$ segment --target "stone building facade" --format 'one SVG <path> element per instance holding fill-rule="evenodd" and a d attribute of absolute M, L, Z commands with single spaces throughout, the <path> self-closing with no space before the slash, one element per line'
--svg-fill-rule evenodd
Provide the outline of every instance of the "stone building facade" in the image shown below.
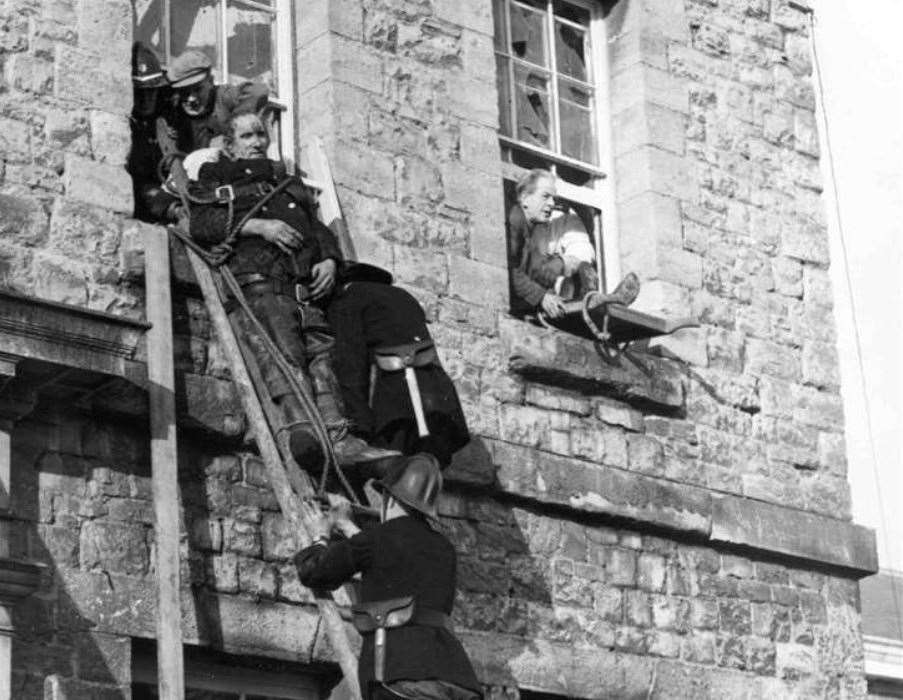
<path fill-rule="evenodd" d="M 857 579 L 876 568 L 872 534 L 851 523 L 808 32 L 810 0 L 620 0 L 605 9 L 611 210 L 618 233 L 610 269 L 635 270 L 644 282 L 638 308 L 666 316 L 696 316 L 701 324 L 609 365 L 588 342 L 508 317 L 504 203 L 492 0 L 308 0 L 278 5 L 292 28 L 281 58 L 293 70 L 294 136 L 323 139 L 357 257 L 385 266 L 422 301 L 476 437 L 452 465 L 441 513 L 460 555 L 456 626 L 493 698 L 865 698 Z M 0 405 L 5 491 L 2 560 L 39 563 L 34 589 L 12 609 L 11 698 L 146 698 L 154 632 L 154 542 L 143 358 L 142 224 L 131 219 L 131 185 L 123 168 L 129 147 L 129 59 L 136 5 L 120 0 L 6 0 L 0 8 L 0 288 Z M 249 446 L 223 358 L 188 274 L 178 269 L 175 315 L 183 515 L 183 622 L 190 680 L 208 676 L 195 669 L 249 666 L 247 677 L 295 688 L 293 697 L 325 697 L 337 675 L 311 599 L 291 567 L 290 533 Z"/>

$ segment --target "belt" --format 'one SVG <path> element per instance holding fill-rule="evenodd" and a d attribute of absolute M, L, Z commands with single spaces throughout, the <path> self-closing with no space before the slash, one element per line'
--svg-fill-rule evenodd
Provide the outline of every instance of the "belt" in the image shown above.
<path fill-rule="evenodd" d="M 277 295 L 288 296 L 300 303 L 308 300 L 310 296 L 310 290 L 308 285 L 271 277 L 258 273 L 246 273 L 234 275 L 238 284 L 242 289 L 249 289 L 253 288 L 258 291 L 267 291 Z"/>
<path fill-rule="evenodd" d="M 402 345 L 381 347 L 374 350 L 375 362 L 382 371 L 401 371 L 408 367 L 422 367 L 435 363 L 437 359 L 437 352 L 431 339 Z"/>
<path fill-rule="evenodd" d="M 214 196 L 218 202 L 227 202 L 234 201 L 245 198 L 250 198 L 257 199 L 264 196 L 273 190 L 275 186 L 268 182 L 256 182 L 243 185 L 233 185 L 229 184 L 216 187 L 213 192 Z"/>

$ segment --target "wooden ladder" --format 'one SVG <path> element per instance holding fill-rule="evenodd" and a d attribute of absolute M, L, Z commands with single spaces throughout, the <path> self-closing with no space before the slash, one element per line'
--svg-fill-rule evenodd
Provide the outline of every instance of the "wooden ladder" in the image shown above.
<path fill-rule="evenodd" d="M 152 466 L 156 520 L 157 581 L 158 683 L 161 699 L 182 700 L 184 696 L 179 571 L 179 519 L 175 424 L 171 304 L 170 294 L 168 234 L 160 227 L 151 233 L 146 247 L 148 318 L 153 324 L 148 343 L 148 371 L 152 387 L 161 387 L 151 392 Z M 265 466 L 267 476 L 281 510 L 290 523 L 302 548 L 313 541 L 300 515 L 299 498 L 317 495 L 309 476 L 292 460 L 285 432 L 277 442 L 270 427 L 279 423 L 266 396 L 262 402 L 254 385 L 261 386 L 258 367 L 249 353 L 246 359 L 224 308 L 220 289 L 208 264 L 186 246 L 185 250 L 203 296 L 207 310 L 229 363 L 233 381 Z M 337 601 L 344 606 L 350 603 L 347 591 L 339 589 L 335 598 L 327 593 L 315 592 L 315 598 L 328 639 L 345 680 L 333 693 L 354 700 L 362 700 L 357 678 L 357 659 L 352 649 L 351 632 L 342 619 Z M 316 138 L 302 148 L 302 162 L 307 170 L 305 182 L 319 193 L 320 216 L 336 235 L 345 259 L 354 259 L 354 250 L 343 217 L 322 142 Z"/>

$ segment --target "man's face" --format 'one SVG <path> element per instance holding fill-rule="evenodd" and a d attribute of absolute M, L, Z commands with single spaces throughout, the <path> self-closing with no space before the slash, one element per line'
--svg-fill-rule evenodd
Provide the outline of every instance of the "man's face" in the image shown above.
<path fill-rule="evenodd" d="M 190 117 L 197 117 L 202 116 L 208 113 L 212 107 L 212 99 L 214 88 L 213 76 L 208 73 L 204 80 L 194 84 L 178 89 L 177 94 L 179 103 L 184 112 Z"/>
<path fill-rule="evenodd" d="M 147 119 L 154 116 L 157 111 L 158 98 L 160 92 L 159 88 L 140 88 L 136 87 L 133 92 L 134 93 L 133 108 L 133 114 L 136 118 L 143 119 Z"/>
<path fill-rule="evenodd" d="M 265 158 L 270 141 L 267 131 L 260 118 L 254 114 L 245 114 L 237 117 L 233 122 L 233 127 L 229 149 L 232 156 L 237 159 L 256 159 Z"/>
<path fill-rule="evenodd" d="M 554 208 L 556 192 L 554 180 L 543 176 L 536 183 L 535 190 L 521 195 L 520 204 L 527 219 L 532 222 L 549 222 Z"/>

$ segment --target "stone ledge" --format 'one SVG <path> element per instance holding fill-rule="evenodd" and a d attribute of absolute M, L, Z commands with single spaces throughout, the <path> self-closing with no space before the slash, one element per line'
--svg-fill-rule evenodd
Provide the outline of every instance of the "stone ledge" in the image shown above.
<path fill-rule="evenodd" d="M 878 567 L 875 533 L 871 529 L 855 524 L 785 507 L 733 496 L 713 496 L 711 514 L 712 524 L 710 538 L 713 542 L 744 546 L 805 559 L 829 566 L 853 569 L 859 576 L 875 572 Z"/>
<path fill-rule="evenodd" d="M 0 290 L 0 353 L 116 376 L 132 380 L 146 373 L 134 360 L 139 354 L 145 331 L 149 328 L 149 324 L 123 317 Z"/>
<path fill-rule="evenodd" d="M 683 408 L 685 395 L 684 378 L 671 361 L 648 355 L 641 356 L 642 368 L 627 358 L 621 357 L 616 364 L 609 364 L 601 358 L 591 342 L 560 331 L 546 329 L 509 317 L 502 317 L 499 322 L 499 331 L 504 353 L 509 356 L 509 369 L 532 380 L 579 390 L 584 393 L 601 393 L 634 405 L 662 412 L 673 413 Z"/>
<path fill-rule="evenodd" d="M 487 440 L 498 474 L 498 492 L 548 506 L 569 508 L 577 517 L 606 516 L 632 526 L 643 525 L 714 545 L 744 548 L 765 556 L 802 560 L 837 571 L 846 576 L 862 577 L 877 571 L 877 556 L 874 532 L 860 525 L 739 496 L 716 493 L 706 489 L 634 473 L 623 469 L 556 455 L 509 443 Z"/>

